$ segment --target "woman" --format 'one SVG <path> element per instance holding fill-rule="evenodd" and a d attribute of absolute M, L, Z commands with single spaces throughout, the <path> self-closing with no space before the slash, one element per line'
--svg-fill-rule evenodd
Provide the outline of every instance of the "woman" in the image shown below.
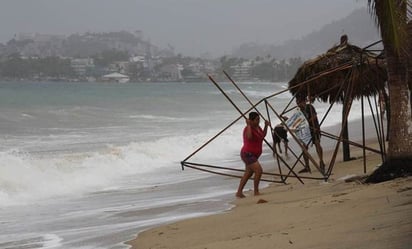
<path fill-rule="evenodd" d="M 247 182 L 250 177 L 254 174 L 254 195 L 259 195 L 259 184 L 262 173 L 262 168 L 258 160 L 258 159 L 262 152 L 262 146 L 264 138 L 266 134 L 269 123 L 268 121 L 265 121 L 265 126 L 263 130 L 259 125 L 259 121 L 260 121 L 258 113 L 254 112 L 250 112 L 249 117 L 246 121 L 246 126 L 243 131 L 243 146 L 241 150 L 240 155 L 242 160 L 245 164 L 245 173 L 240 181 L 236 197 L 240 198 L 244 198 L 243 189 Z"/>

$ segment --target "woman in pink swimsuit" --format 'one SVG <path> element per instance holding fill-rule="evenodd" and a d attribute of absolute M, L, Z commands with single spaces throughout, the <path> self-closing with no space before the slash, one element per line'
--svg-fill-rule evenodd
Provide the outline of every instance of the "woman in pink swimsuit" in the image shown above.
<path fill-rule="evenodd" d="M 243 176 L 240 181 L 236 196 L 240 198 L 244 198 L 243 189 L 247 182 L 250 177 L 254 174 L 254 195 L 259 195 L 259 185 L 261 176 L 263 171 L 261 166 L 258 160 L 262 152 L 262 146 L 264 138 L 266 135 L 267 129 L 269 125 L 269 121 L 265 121 L 265 125 L 263 130 L 259 125 L 260 119 L 258 113 L 254 112 L 250 112 L 249 117 L 246 121 L 246 126 L 243 131 L 243 146 L 241 150 L 240 155 L 242 160 L 245 164 L 245 171 Z"/>

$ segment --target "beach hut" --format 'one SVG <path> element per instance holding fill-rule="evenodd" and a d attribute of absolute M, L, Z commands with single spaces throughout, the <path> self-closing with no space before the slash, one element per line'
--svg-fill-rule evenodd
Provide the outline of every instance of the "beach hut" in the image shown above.
<path fill-rule="evenodd" d="M 353 99 L 359 99 L 363 96 L 373 96 L 384 90 L 387 79 L 387 75 L 385 63 L 383 56 L 358 47 L 347 42 L 343 41 L 342 43 L 329 49 L 326 53 L 304 62 L 295 75 L 289 82 L 290 91 L 293 96 L 300 95 L 321 101 L 330 103 L 339 102 L 343 103 L 345 97 Z"/>
<path fill-rule="evenodd" d="M 376 43 L 363 49 L 349 43 L 346 35 L 341 37 L 341 44 L 331 47 L 326 53 L 304 62 L 295 75 L 289 82 L 289 91 L 293 96 L 304 97 L 311 101 L 329 102 L 331 106 L 336 103 L 343 104 L 342 113 L 342 132 L 339 138 L 335 138 L 339 141 L 343 141 L 343 156 L 345 161 L 350 160 L 349 143 L 348 139 L 347 120 L 353 100 L 360 99 L 362 103 L 362 121 L 364 117 L 363 106 L 364 97 L 366 98 L 380 96 L 383 100 L 387 95 L 385 89 L 387 78 L 387 74 L 384 56 L 382 53 L 376 53 L 377 50 L 367 50 L 378 43 Z"/>

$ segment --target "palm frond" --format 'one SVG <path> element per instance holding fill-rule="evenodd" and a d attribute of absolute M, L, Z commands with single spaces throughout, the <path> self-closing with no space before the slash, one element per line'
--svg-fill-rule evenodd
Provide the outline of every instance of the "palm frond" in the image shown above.
<path fill-rule="evenodd" d="M 403 53 L 407 52 L 407 38 L 408 32 L 407 25 L 411 10 L 412 4 L 410 0 L 368 0 L 369 10 L 372 14 L 374 18 L 376 23 L 380 29 L 382 38 L 385 42 L 385 44 L 390 45 L 385 48 L 387 49 L 391 49 L 395 54 L 399 55 Z"/>

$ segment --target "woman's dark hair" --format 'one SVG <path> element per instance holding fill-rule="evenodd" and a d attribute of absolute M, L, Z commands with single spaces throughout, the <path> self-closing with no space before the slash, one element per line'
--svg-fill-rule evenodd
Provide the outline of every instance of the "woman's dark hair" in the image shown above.
<path fill-rule="evenodd" d="M 259 116 L 260 115 L 256 112 L 250 112 L 249 115 L 249 120 L 254 120 L 255 118 Z"/>

